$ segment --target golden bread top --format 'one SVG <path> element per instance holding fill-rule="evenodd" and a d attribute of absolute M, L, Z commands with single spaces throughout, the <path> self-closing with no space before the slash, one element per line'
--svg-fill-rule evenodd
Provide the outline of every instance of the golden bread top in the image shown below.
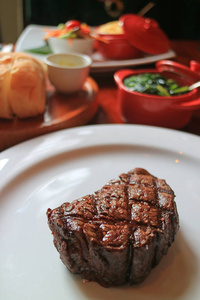
<path fill-rule="evenodd" d="M 12 118 L 16 116 L 20 118 L 24 118 L 36 116 L 44 112 L 45 108 L 46 97 L 45 74 L 45 68 L 43 63 L 28 54 L 22 53 L 16 53 L 0 53 L 0 118 Z"/>

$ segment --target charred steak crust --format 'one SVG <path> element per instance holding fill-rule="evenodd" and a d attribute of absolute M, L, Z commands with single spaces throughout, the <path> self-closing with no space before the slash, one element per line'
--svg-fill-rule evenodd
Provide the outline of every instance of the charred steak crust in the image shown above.
<path fill-rule="evenodd" d="M 175 196 L 173 191 L 165 180 L 159 179 L 152 175 L 144 169 L 140 168 L 136 168 L 126 173 L 121 174 L 118 179 L 111 180 L 98 191 L 93 194 L 83 197 L 70 203 L 66 202 L 56 209 L 48 209 L 47 212 L 48 223 L 53 235 L 54 244 L 60 254 L 60 258 L 66 266 L 72 273 L 81 274 L 84 279 L 95 281 L 106 287 L 123 285 L 124 283 L 134 284 L 142 282 L 153 268 L 167 252 L 174 239 L 179 226 L 178 215 L 174 198 Z"/>

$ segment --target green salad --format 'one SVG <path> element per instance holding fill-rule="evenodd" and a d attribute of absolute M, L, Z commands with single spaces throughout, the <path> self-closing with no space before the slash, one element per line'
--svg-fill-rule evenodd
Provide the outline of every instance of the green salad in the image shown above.
<path fill-rule="evenodd" d="M 165 78 L 165 77 L 158 73 L 144 73 L 132 76 L 131 76 L 123 80 L 124 85 L 130 89 L 132 91 L 149 94 L 163 96 L 170 96 L 183 94 L 189 91 L 188 87 L 186 86 L 182 87 L 174 80 L 169 78 Z"/>

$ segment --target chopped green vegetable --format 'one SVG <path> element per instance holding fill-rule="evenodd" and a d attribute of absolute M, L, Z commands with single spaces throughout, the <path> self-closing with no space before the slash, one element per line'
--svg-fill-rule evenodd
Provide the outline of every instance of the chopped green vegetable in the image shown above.
<path fill-rule="evenodd" d="M 188 86 L 184 86 L 182 87 L 178 87 L 172 91 L 172 94 L 178 94 L 188 92 L 190 91 Z"/>
<path fill-rule="evenodd" d="M 160 84 L 158 86 L 157 84 L 157 89 L 159 94 L 162 96 L 170 96 L 166 88 L 164 87 Z"/>
<path fill-rule="evenodd" d="M 124 85 L 130 89 L 132 91 L 137 91 L 137 92 L 150 94 L 164 96 L 169 96 L 176 95 L 188 92 L 190 90 L 185 87 L 180 87 L 177 82 L 170 78 L 166 78 L 160 74 L 158 73 L 143 73 L 137 75 L 131 76 L 127 78 L 125 78 L 124 83 Z"/>

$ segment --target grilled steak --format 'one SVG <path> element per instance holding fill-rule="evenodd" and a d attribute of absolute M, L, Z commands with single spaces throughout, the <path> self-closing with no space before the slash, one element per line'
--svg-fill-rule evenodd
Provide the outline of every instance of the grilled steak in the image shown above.
<path fill-rule="evenodd" d="M 60 254 L 60 258 L 66 266 L 72 273 L 81 274 L 84 279 L 95 281 L 106 287 L 122 285 L 127 283 L 134 284 L 142 282 L 146 277 L 154 266 L 158 264 L 161 259 L 167 252 L 174 239 L 179 226 L 178 216 L 175 202 L 174 201 L 174 193 L 165 180 L 159 179 L 149 173 L 145 169 L 137 168 L 126 173 L 121 174 L 118 179 L 112 180 L 107 183 L 99 190 L 93 194 L 85 196 L 70 203 L 66 202 L 59 207 L 52 210 L 48 208 L 47 213 L 48 223 L 52 232 L 55 246 Z"/>

